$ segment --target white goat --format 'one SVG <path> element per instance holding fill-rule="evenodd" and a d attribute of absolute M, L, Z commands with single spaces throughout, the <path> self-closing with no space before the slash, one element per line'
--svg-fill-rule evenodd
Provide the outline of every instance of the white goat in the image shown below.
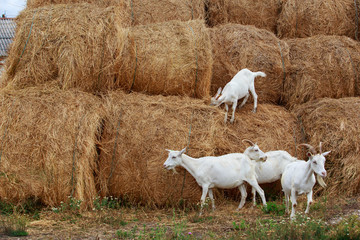
<path fill-rule="evenodd" d="M 178 166 L 182 166 L 195 178 L 197 182 L 202 188 L 201 207 L 199 215 L 201 215 L 203 206 L 208 192 L 212 203 L 212 208 L 214 211 L 215 207 L 212 188 L 217 187 L 217 188 L 228 189 L 238 187 L 241 193 L 241 200 L 238 209 L 242 208 L 244 206 L 247 194 L 244 182 L 245 181 L 255 188 L 261 197 L 265 207 L 266 203 L 264 192 L 260 187 L 257 182 L 255 174 L 255 167 L 247 154 L 251 155 L 255 161 L 260 159 L 267 160 L 265 155 L 256 145 L 247 148 L 244 153 L 235 153 L 224 155 L 218 157 L 210 156 L 199 158 L 193 158 L 184 154 L 186 148 L 180 151 L 167 150 L 169 153 L 168 157 L 164 164 L 164 168 L 168 170 L 173 169 Z"/>
<path fill-rule="evenodd" d="M 307 194 L 307 205 L 305 213 L 308 213 L 310 205 L 312 202 L 312 195 L 313 191 L 312 189 L 316 182 L 314 172 L 317 176 L 317 178 L 319 183 L 322 187 L 326 187 L 321 177 L 326 177 L 326 171 L 324 167 L 325 163 L 325 156 L 331 152 L 329 151 L 322 154 L 321 147 L 321 141 L 319 147 L 320 152 L 316 153 L 315 149 L 311 145 L 305 144 L 300 144 L 307 147 L 311 150 L 307 153 L 309 160 L 307 161 L 297 161 L 293 163 L 287 165 L 284 171 L 281 179 L 281 183 L 283 190 L 285 194 L 286 208 L 286 213 L 290 212 L 289 211 L 289 197 L 292 203 L 292 209 L 290 217 L 293 220 L 295 216 L 295 208 L 297 204 L 297 196 L 303 194 Z"/>
<path fill-rule="evenodd" d="M 211 98 L 211 105 L 219 106 L 224 102 L 226 111 L 224 122 L 226 123 L 228 115 L 228 104 L 232 104 L 232 111 L 233 109 L 232 116 L 230 122 L 233 123 L 234 119 L 235 110 L 239 99 L 244 98 L 240 106 L 240 108 L 245 104 L 249 96 L 249 90 L 254 98 L 254 105 L 253 112 L 255 113 L 257 109 L 257 99 L 258 97 L 255 91 L 254 80 L 256 76 L 266 77 L 266 74 L 263 72 L 253 72 L 246 68 L 239 71 L 231 80 L 231 81 L 226 84 L 223 90 L 222 90 L 221 86 L 218 90 L 215 96 Z"/>
<path fill-rule="evenodd" d="M 264 162 L 255 162 L 255 169 L 257 177 L 258 184 L 270 183 L 274 182 L 280 179 L 283 172 L 286 166 L 290 163 L 297 161 L 298 159 L 292 156 L 286 151 L 281 150 L 273 151 L 266 152 L 267 160 Z M 253 205 L 256 206 L 256 191 L 253 187 L 252 189 L 253 201 Z"/>

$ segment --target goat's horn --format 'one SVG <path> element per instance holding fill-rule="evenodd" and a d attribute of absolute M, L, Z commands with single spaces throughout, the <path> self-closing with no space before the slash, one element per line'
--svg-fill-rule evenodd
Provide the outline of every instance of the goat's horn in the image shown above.
<path fill-rule="evenodd" d="M 314 154 L 316 154 L 316 151 L 313 146 L 312 146 L 308 144 L 307 144 L 304 143 L 299 145 L 302 146 L 300 145 L 308 147 L 310 151 Z"/>
<path fill-rule="evenodd" d="M 247 139 L 243 139 L 242 141 L 243 143 L 246 142 L 250 143 L 253 147 L 255 144 L 251 141 Z"/>
<path fill-rule="evenodd" d="M 319 149 L 321 155 L 322 153 L 322 142 L 319 143 Z"/>

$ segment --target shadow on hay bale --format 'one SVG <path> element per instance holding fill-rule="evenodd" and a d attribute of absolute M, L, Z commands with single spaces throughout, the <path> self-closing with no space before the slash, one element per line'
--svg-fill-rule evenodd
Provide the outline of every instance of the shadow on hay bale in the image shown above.
<path fill-rule="evenodd" d="M 360 44 L 354 40 L 343 36 L 328 36 L 321 35 L 313 37 L 300 39 L 288 39 L 285 41 L 289 44 L 290 50 L 290 58 L 292 67 L 285 82 L 284 101 L 288 108 L 292 108 L 296 105 L 301 104 L 316 99 L 325 97 L 338 98 L 355 96 L 359 94 L 360 54 Z"/>
<path fill-rule="evenodd" d="M 360 149 L 359 145 L 360 139 L 360 98 L 349 97 L 351 98 L 332 99 L 327 98 L 311 101 L 296 107 L 293 111 L 301 121 L 302 127 L 309 144 L 314 146 L 318 146 L 320 141 L 323 142 L 323 151 L 331 151 L 330 155 L 326 156 L 327 161 L 325 166 L 329 175 L 324 179 L 328 186 L 325 190 L 321 190 L 323 194 L 353 196 L 360 193 L 360 160 L 359 162 Z"/>
<path fill-rule="evenodd" d="M 211 39 L 213 47 L 213 56 L 214 60 L 213 69 L 213 73 L 211 85 L 211 94 L 214 95 L 219 87 L 224 87 L 226 83 L 230 81 L 235 74 L 243 68 L 247 68 L 253 71 L 262 71 L 267 74 L 267 78 L 257 78 L 255 81 L 255 88 L 259 98 L 259 103 L 279 103 L 281 100 L 281 96 L 283 89 L 284 79 L 287 74 L 287 70 L 290 64 L 289 57 L 289 47 L 284 41 L 280 40 L 272 33 L 266 30 L 256 28 L 252 26 L 245 26 L 238 24 L 226 24 L 215 27 L 211 30 Z"/>
<path fill-rule="evenodd" d="M 202 20 L 186 21 L 170 21 L 165 23 L 142 25 L 133 27 L 129 30 L 120 59 L 119 73 L 117 77 L 116 84 L 124 90 L 131 90 L 141 92 L 146 92 L 151 94 L 174 95 L 183 95 L 200 98 L 205 98 L 209 97 L 209 93 L 213 62 L 209 32 Z"/>
<path fill-rule="evenodd" d="M 95 168 L 96 146 L 100 125 L 103 117 L 98 99 L 91 95 L 76 91 L 63 91 L 55 89 L 37 88 L 28 88 L 24 90 L 0 90 L 0 136 L 0 200 L 9 201 L 15 204 L 22 204 L 29 198 L 34 198 L 49 206 L 58 206 L 61 201 L 66 202 L 70 196 L 82 201 L 82 207 L 92 207 L 92 198 L 96 197 L 96 192 L 93 172 Z"/>
<path fill-rule="evenodd" d="M 208 0 L 207 9 L 208 7 L 208 22 L 209 26 L 213 27 L 218 25 L 230 23 L 235 23 L 245 25 L 253 25 L 258 28 L 268 30 L 276 34 L 277 20 L 282 6 L 281 2 L 284 0 L 267 0 L 269 1 L 257 0 Z"/>
<path fill-rule="evenodd" d="M 115 7 L 121 12 L 125 13 L 127 21 L 131 21 L 132 26 L 137 25 L 141 25 L 153 23 L 164 22 L 172 20 L 176 20 L 185 21 L 197 19 L 205 19 L 205 0 L 175 0 L 177 1 L 169 0 L 54 0 L 50 1 L 46 0 L 27 0 L 27 8 L 36 8 L 52 4 L 63 4 L 86 3 L 90 3 L 100 7 Z"/>
<path fill-rule="evenodd" d="M 104 91 L 113 87 L 113 80 L 116 74 L 116 57 L 120 50 L 116 40 L 121 41 L 121 25 L 127 26 L 131 23 L 123 22 L 121 14 L 116 14 L 114 8 L 100 8 L 94 5 L 83 3 L 84 4 L 53 5 L 21 12 L 16 21 L 17 25 L 16 34 L 7 59 L 5 76 L 0 86 L 11 85 L 17 88 L 23 88 L 37 85 L 52 81 L 56 81 L 62 89 L 77 88 L 81 90 L 95 93 Z"/>
<path fill-rule="evenodd" d="M 357 29 L 356 24 L 356 8 L 353 0 L 330 0 L 326 1 L 320 0 L 288 0 L 283 5 L 277 24 L 277 33 L 280 38 L 298 38 L 309 37 L 322 34 L 327 35 L 342 35 L 357 39 L 356 33 Z"/>
<path fill-rule="evenodd" d="M 98 188 L 103 196 L 115 196 L 126 199 L 132 203 L 153 206 L 173 206 L 179 203 L 180 199 L 184 199 L 188 204 L 198 203 L 201 195 L 201 189 L 191 175 L 186 172 L 185 183 L 183 187 L 184 169 L 178 169 L 180 174 L 173 174 L 162 168 L 168 154 L 165 149 L 177 150 L 187 146 L 189 142 L 188 154 L 193 157 L 216 156 L 234 152 L 242 152 L 247 147 L 241 141 L 246 138 L 256 141 L 264 151 L 279 149 L 284 149 L 295 155 L 295 147 L 294 134 L 295 140 L 299 138 L 296 121 L 293 115 L 282 108 L 272 105 L 260 104 L 257 114 L 250 113 L 248 106 L 238 114 L 236 119 L 240 119 L 232 125 L 224 125 L 223 120 L 224 112 L 220 109 L 208 106 L 201 100 L 185 97 L 167 96 L 149 96 L 137 93 L 127 94 L 117 90 L 105 96 L 105 102 L 106 118 L 104 122 L 104 130 L 101 145 L 102 152 L 100 158 L 97 176 Z M 222 199 L 222 191 L 218 191 L 217 197 Z"/>

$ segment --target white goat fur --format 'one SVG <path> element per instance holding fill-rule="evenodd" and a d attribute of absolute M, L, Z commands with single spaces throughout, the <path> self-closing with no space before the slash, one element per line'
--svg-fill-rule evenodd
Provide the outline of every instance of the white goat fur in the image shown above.
<path fill-rule="evenodd" d="M 289 198 L 292 203 L 292 209 L 290 217 L 291 219 L 295 219 L 295 210 L 297 203 L 297 196 L 303 194 L 307 194 L 307 205 L 305 213 L 308 213 L 310 205 L 312 202 L 313 187 L 316 183 L 315 174 L 322 177 L 326 177 L 326 171 L 324 167 L 325 163 L 325 156 L 331 152 L 329 151 L 321 154 L 321 142 L 320 145 L 320 153 L 316 153 L 312 147 L 312 151 L 307 154 L 309 158 L 308 161 L 299 160 L 293 163 L 287 165 L 284 171 L 281 179 L 281 183 L 283 190 L 285 194 L 286 208 L 286 213 L 290 212 L 289 211 Z"/>
<path fill-rule="evenodd" d="M 174 168 L 177 166 L 182 166 L 195 178 L 197 182 L 202 188 L 200 216 L 202 214 L 202 210 L 208 191 L 212 204 L 212 209 L 214 210 L 215 206 L 212 189 L 215 187 L 225 189 L 229 189 L 238 187 L 241 193 L 241 200 L 238 209 L 242 208 L 244 206 L 247 194 L 244 182 L 245 181 L 255 188 L 261 197 L 264 205 L 266 206 L 266 202 L 264 192 L 260 187 L 257 182 L 255 174 L 255 167 L 252 160 L 251 161 L 247 154 L 252 155 L 253 160 L 259 160 L 262 158 L 266 160 L 266 157 L 262 151 L 256 145 L 247 148 L 244 153 L 233 153 L 217 157 L 211 156 L 196 158 L 189 157 L 188 155 L 184 154 L 186 148 L 180 151 L 176 151 L 168 150 L 169 154 L 167 159 L 164 164 L 164 168 L 169 170 Z"/>
<path fill-rule="evenodd" d="M 263 72 L 253 72 L 246 68 L 239 71 L 231 80 L 231 81 L 226 84 L 223 91 L 221 87 L 218 89 L 217 93 L 211 100 L 211 105 L 219 106 L 224 103 L 226 111 L 224 122 L 226 123 L 228 115 L 228 105 L 232 103 L 232 111 L 233 109 L 232 116 L 230 122 L 233 123 L 234 119 L 235 110 L 239 99 L 244 98 L 240 106 L 240 108 L 245 104 L 249 96 L 249 90 L 254 98 L 254 105 L 253 112 L 255 113 L 257 109 L 257 101 L 258 97 L 255 91 L 254 80 L 256 76 L 266 77 L 266 74 Z"/>
<path fill-rule="evenodd" d="M 255 162 L 255 169 L 257 177 L 258 184 L 270 183 L 274 182 L 280 179 L 283 172 L 286 166 L 290 163 L 297 161 L 298 159 L 292 156 L 286 151 L 281 150 L 273 151 L 266 152 L 267 160 L 264 162 Z M 256 191 L 253 187 L 252 189 L 253 201 L 253 205 L 256 206 Z"/>

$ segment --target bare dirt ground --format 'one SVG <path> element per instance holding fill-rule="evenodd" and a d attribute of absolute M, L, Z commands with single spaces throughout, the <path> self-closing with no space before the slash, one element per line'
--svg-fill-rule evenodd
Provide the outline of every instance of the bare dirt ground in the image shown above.
<path fill-rule="evenodd" d="M 144 239 L 155 238 L 156 233 L 162 232 L 162 238 L 170 239 L 174 237 L 174 232 L 181 232 L 184 240 L 191 235 L 191 239 L 227 239 L 234 235 L 235 228 L 241 221 L 249 224 L 260 219 L 273 219 L 277 221 L 285 220 L 288 221 L 288 215 L 281 216 L 262 212 L 261 206 L 252 207 L 250 202 L 248 201 L 244 208 L 238 211 L 236 209 L 238 203 L 234 201 L 225 201 L 218 204 L 217 209 L 213 212 L 207 209 L 203 216 L 199 217 L 197 210 L 175 209 L 177 208 L 165 209 L 131 208 L 111 209 L 107 209 L 83 212 L 79 214 L 64 211 L 56 213 L 51 210 L 42 210 L 35 220 L 32 216 L 28 216 L 29 221 L 26 230 L 29 235 L 24 237 L 17 237 L 22 239 L 120 239 L 125 238 L 130 239 L 135 237 Z M 314 204 L 310 211 L 309 217 L 322 219 L 330 224 L 336 224 L 346 217 L 354 214 L 360 217 L 360 196 L 351 198 L 343 199 L 330 198 L 325 200 L 321 198 L 316 199 Z M 303 213 L 305 198 L 300 198 L 299 202 L 299 212 Z M 18 239 L 15 237 L 11 237 L 1 234 L 0 239 Z M 246 238 L 245 233 L 238 232 L 236 236 L 240 238 Z M 7 219 L 5 216 L 1 216 L 1 222 Z M 280 201 L 275 203 L 281 205 Z"/>

